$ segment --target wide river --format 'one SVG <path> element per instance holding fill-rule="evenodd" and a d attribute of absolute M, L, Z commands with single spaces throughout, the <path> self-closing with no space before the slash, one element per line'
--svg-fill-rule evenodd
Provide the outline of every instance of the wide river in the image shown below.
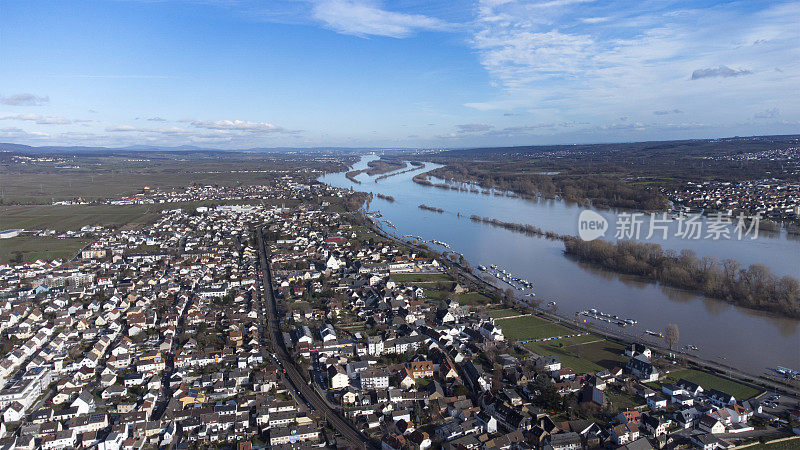
<path fill-rule="evenodd" d="M 537 298 L 544 302 L 557 301 L 557 314 L 571 319 L 576 312 L 594 308 L 605 313 L 638 320 L 638 325 L 621 328 L 609 324 L 616 333 L 622 331 L 646 341 L 655 339 L 643 330 L 662 331 L 667 324 L 677 323 L 680 333 L 679 347 L 690 344 L 698 347 L 696 354 L 706 359 L 737 367 L 755 374 L 762 374 L 779 365 L 800 370 L 800 321 L 775 317 L 681 290 L 646 282 L 581 264 L 563 254 L 563 242 L 529 236 L 469 220 L 472 214 L 504 221 L 530 224 L 547 231 L 576 235 L 578 230 L 578 216 L 584 208 L 558 200 L 532 200 L 443 189 L 420 185 L 411 181 L 414 175 L 438 167 L 427 163 L 425 168 L 391 176 L 375 182 L 375 178 L 361 173 L 357 178 L 362 184 L 355 184 L 340 173 L 323 176 L 320 181 L 333 186 L 392 196 L 396 201 L 391 202 L 374 197 L 369 207 L 370 211 L 378 211 L 397 228 L 384 228 L 400 236 L 409 235 L 446 242 L 455 251 L 463 254 L 473 267 L 496 265 L 521 278 L 532 282 Z M 678 221 L 672 221 L 668 238 L 662 241 L 660 233 L 652 241 L 672 250 L 691 249 L 699 256 L 711 255 L 721 259 L 732 258 L 741 262 L 743 267 L 756 263 L 765 265 L 778 275 L 800 276 L 800 241 L 783 233 L 760 234 L 757 239 L 687 239 L 674 237 Z M 618 211 L 595 211 L 608 219 L 611 229 L 606 238 L 613 238 Z M 370 155 L 362 158 L 352 169 L 362 169 L 377 156 Z M 419 209 L 420 204 L 443 208 L 443 214 Z M 645 239 L 648 227 L 645 222 L 641 238 Z"/>

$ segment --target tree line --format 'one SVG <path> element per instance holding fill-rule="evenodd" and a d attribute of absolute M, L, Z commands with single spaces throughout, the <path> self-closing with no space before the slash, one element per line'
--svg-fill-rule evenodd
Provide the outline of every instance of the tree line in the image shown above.
<path fill-rule="evenodd" d="M 709 256 L 698 258 L 692 250 L 683 250 L 679 253 L 672 250 L 664 250 L 657 244 L 622 241 L 613 243 L 602 240 L 585 241 L 575 237 L 566 237 L 564 241 L 565 253 L 585 262 L 621 273 L 631 274 L 678 288 L 700 292 L 706 296 L 723 300 L 742 306 L 800 319 L 800 282 L 791 276 L 780 277 L 774 274 L 764 265 L 754 264 L 744 269 L 738 261 L 730 259 L 720 260 Z"/>
<path fill-rule="evenodd" d="M 543 236 L 549 239 L 563 239 L 563 237 L 557 233 L 550 231 L 545 231 L 538 227 L 528 224 L 505 222 L 497 219 L 475 215 L 471 215 L 470 220 L 487 224 L 532 236 Z"/>
<path fill-rule="evenodd" d="M 419 204 L 419 208 L 425 210 L 439 213 L 443 213 L 444 211 L 443 209 L 436 207 L 423 204 Z"/>
<path fill-rule="evenodd" d="M 489 170 L 477 167 L 470 163 L 450 162 L 447 166 L 433 170 L 430 174 L 447 180 L 463 182 L 473 182 L 485 188 L 491 188 L 501 191 L 509 191 L 528 198 L 540 197 L 549 198 L 561 198 L 571 202 L 603 208 L 611 207 L 650 210 L 664 210 L 667 206 L 666 197 L 658 190 L 646 184 L 633 183 L 622 180 L 618 174 L 558 173 L 545 173 L 525 172 L 499 167 Z M 414 179 L 415 183 L 426 184 L 420 180 Z"/>

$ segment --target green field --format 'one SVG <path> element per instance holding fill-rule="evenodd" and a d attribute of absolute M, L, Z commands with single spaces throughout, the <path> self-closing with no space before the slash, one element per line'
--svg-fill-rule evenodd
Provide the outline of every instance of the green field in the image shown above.
<path fill-rule="evenodd" d="M 504 335 L 508 338 L 520 341 L 558 336 L 575 333 L 575 332 L 562 326 L 541 318 L 534 316 L 519 317 L 506 319 L 496 319 L 495 323 L 502 328 Z"/>
<path fill-rule="evenodd" d="M 550 341 L 526 343 L 526 347 L 535 352 L 542 355 L 558 355 L 564 367 L 571 367 L 578 373 L 584 373 L 600 371 L 604 369 L 610 369 L 615 366 L 622 367 L 628 359 L 623 355 L 624 347 L 593 335 L 575 337 Z"/>
<path fill-rule="evenodd" d="M 453 278 L 449 275 L 444 273 L 404 273 L 402 274 L 392 274 L 391 277 L 394 281 L 406 283 L 413 282 L 438 282 L 442 281 L 447 282 L 452 282 Z"/>
<path fill-rule="evenodd" d="M 491 302 L 492 299 L 480 293 L 474 292 L 470 292 L 459 294 L 455 294 L 450 291 L 449 287 L 451 283 L 443 282 L 437 282 L 449 286 L 445 289 L 441 289 L 425 286 L 424 289 L 426 298 L 437 300 L 442 300 L 445 298 L 450 298 L 457 301 L 463 305 L 468 305 L 472 306 L 477 305 L 485 305 Z"/>
<path fill-rule="evenodd" d="M 486 310 L 490 317 L 497 319 L 501 319 L 507 317 L 519 315 L 522 313 L 512 309 L 503 308 L 505 309 L 492 309 Z"/>
<path fill-rule="evenodd" d="M 37 205 L 33 206 L 8 206 L 0 207 L 0 229 L 54 229 L 60 232 L 71 230 L 77 230 L 86 225 L 121 226 L 131 223 L 143 223 L 157 216 L 157 210 L 154 206 L 136 205 L 117 206 L 103 205 L 84 205 L 64 206 Z"/>
<path fill-rule="evenodd" d="M 492 299 L 480 293 L 474 292 L 467 292 L 469 293 L 458 294 L 453 297 L 461 303 L 459 304 L 472 306 L 477 305 L 485 305 L 491 302 Z"/>
<path fill-rule="evenodd" d="M 530 342 L 525 344 L 525 347 L 538 354 L 546 356 L 553 355 L 558 356 L 561 361 L 563 368 L 572 368 L 578 374 L 588 373 L 602 371 L 602 367 L 586 359 L 578 357 L 573 353 L 568 351 L 564 348 L 554 347 L 550 345 L 544 345 L 540 342 Z"/>
<path fill-rule="evenodd" d="M 607 389 L 605 392 L 608 399 L 616 410 L 621 410 L 632 409 L 643 404 L 645 400 L 637 396 L 627 394 L 617 389 Z"/>
<path fill-rule="evenodd" d="M 750 387 L 712 374 L 692 369 L 686 369 L 670 373 L 667 378 L 670 382 L 674 382 L 682 378 L 702 386 L 705 390 L 714 389 L 733 395 L 738 400 L 745 400 L 760 394 L 762 391 Z"/>
<path fill-rule="evenodd" d="M 161 188 L 165 190 L 182 189 L 194 183 L 202 185 L 217 185 L 262 184 L 267 183 L 272 179 L 265 173 L 225 172 L 223 168 L 240 169 L 236 164 L 229 165 L 219 162 L 186 161 L 179 162 L 171 161 L 172 169 L 153 167 L 149 165 L 137 169 L 114 167 L 109 158 L 103 158 L 102 163 L 95 168 L 77 171 L 67 170 L 55 170 L 39 172 L 5 173 L 0 174 L 0 184 L 6 201 L 32 202 L 42 204 L 50 203 L 54 200 L 65 200 L 81 197 L 91 200 L 113 196 L 133 195 L 142 190 L 145 186 Z M 124 170 L 107 170 L 112 167 Z"/>
<path fill-rule="evenodd" d="M 71 258 L 89 242 L 89 240 L 73 238 L 61 239 L 54 237 L 43 237 L 21 236 L 13 238 L 0 240 L 0 264 L 4 264 L 10 262 L 16 251 L 22 252 L 24 262 L 31 262 L 40 259 L 49 261 L 60 258 L 65 259 Z"/>
<path fill-rule="evenodd" d="M 0 230 L 11 229 L 42 230 L 50 229 L 59 232 L 72 230 L 76 231 L 87 225 L 101 225 L 105 227 L 114 227 L 135 228 L 140 227 L 156 219 L 163 210 L 182 208 L 188 210 L 201 206 L 210 206 L 224 204 L 252 204 L 263 203 L 267 204 L 296 203 L 296 200 L 261 199 L 257 200 L 201 201 L 168 203 L 149 205 L 72 205 L 68 206 L 52 205 L 12 205 L 0 206 Z M 90 241 L 79 239 L 59 239 L 55 237 L 44 237 L 23 236 L 0 241 L 0 263 L 8 263 L 16 251 L 23 252 L 23 261 L 33 261 L 40 259 L 70 258 Z"/>

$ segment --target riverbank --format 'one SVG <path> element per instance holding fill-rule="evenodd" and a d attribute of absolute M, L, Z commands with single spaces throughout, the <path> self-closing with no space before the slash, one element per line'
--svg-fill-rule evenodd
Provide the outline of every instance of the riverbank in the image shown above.
<path fill-rule="evenodd" d="M 376 184 L 365 181 L 370 179 L 363 175 L 358 178 L 374 192 L 393 196 L 396 201 L 390 202 L 375 198 L 368 206 L 370 212 L 393 225 L 383 227 L 388 233 L 418 237 L 440 252 L 448 250 L 433 241 L 446 243 L 473 267 L 497 265 L 534 285 L 522 293 L 535 293 L 535 298 L 558 301 L 558 314 L 571 318 L 578 312 L 592 308 L 638 320 L 639 324 L 612 331 L 624 333 L 629 340 L 653 340 L 644 330 L 662 330 L 667 324 L 674 323 L 680 327 L 681 345 L 693 344 L 699 347 L 691 353 L 702 358 L 771 378 L 780 376 L 773 371 L 776 366 L 800 368 L 797 343 L 800 338 L 800 321 L 759 312 L 632 276 L 601 269 L 565 256 L 563 243 L 557 240 L 539 239 L 499 226 L 468 220 L 472 214 L 511 223 L 529 223 L 561 235 L 575 235 L 581 207 L 563 201 L 538 199 L 528 200 L 445 189 L 431 189 L 411 181 L 418 172 L 410 172 Z M 797 261 L 800 241 L 779 237 L 759 237 L 754 240 L 691 240 L 675 238 L 678 222 L 672 221 L 667 239 L 655 238 L 646 242 L 656 242 L 666 250 L 692 249 L 700 257 L 713 255 L 721 259 L 736 259 L 746 265 L 764 264 L 779 276 L 793 273 L 791 261 Z M 346 189 L 354 186 L 342 173 L 323 176 L 321 182 Z M 612 211 L 596 211 L 612 225 L 620 218 Z M 441 214 L 419 210 L 420 203 L 442 208 L 446 211 Z M 374 155 L 363 159 L 351 169 L 363 169 Z M 438 166 L 430 163 L 422 172 Z M 610 227 L 612 240 L 614 225 Z"/>
<path fill-rule="evenodd" d="M 768 389 L 791 395 L 800 395 L 800 387 L 766 378 L 759 374 L 754 374 L 717 362 L 703 359 L 697 356 L 681 351 L 671 350 L 662 345 L 649 341 L 644 344 L 662 355 L 674 355 L 674 360 L 688 369 L 695 369 L 761 390 Z M 475 287 L 479 293 L 498 301 L 497 306 L 502 306 L 502 300 L 507 293 L 499 287 L 479 277 L 469 268 L 428 247 L 423 248 L 387 233 L 377 224 L 370 220 L 366 220 L 372 232 L 399 245 L 421 251 L 433 252 L 441 257 L 441 262 L 447 269 L 458 273 L 457 279 Z M 641 339 L 633 339 L 610 329 L 603 329 L 588 323 L 579 323 L 575 320 L 550 312 L 540 307 L 535 308 L 528 305 L 524 299 L 514 298 L 511 306 L 521 314 L 532 314 L 579 333 L 590 333 L 614 343 L 626 346 L 632 343 L 642 343 Z"/>
<path fill-rule="evenodd" d="M 767 267 L 752 265 L 745 269 L 739 261 L 729 259 L 721 263 L 714 258 L 698 259 L 692 251 L 683 251 L 679 254 L 662 250 L 660 245 L 630 241 L 609 242 L 604 240 L 585 241 L 570 235 L 563 235 L 528 224 L 502 221 L 494 218 L 477 216 L 472 214 L 470 220 L 534 237 L 544 237 L 548 239 L 563 241 L 565 254 L 611 272 L 636 276 L 650 283 L 658 283 L 693 292 L 753 310 L 795 319 L 800 318 L 800 283 L 792 276 L 776 277 Z M 442 208 L 421 204 L 419 209 L 443 214 Z"/>

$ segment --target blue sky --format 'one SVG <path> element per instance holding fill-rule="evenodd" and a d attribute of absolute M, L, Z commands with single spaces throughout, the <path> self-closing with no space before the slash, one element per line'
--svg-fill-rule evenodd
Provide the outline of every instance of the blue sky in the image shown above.
<path fill-rule="evenodd" d="M 599 142 L 793 133 L 800 133 L 800 2 L 623 1 L 577 0 L 486 0 L 455 2 L 354 0 L 186 0 L 32 1 L 0 0 L 0 141 L 40 145 L 191 145 L 220 148 L 292 146 L 449 147 Z"/>

